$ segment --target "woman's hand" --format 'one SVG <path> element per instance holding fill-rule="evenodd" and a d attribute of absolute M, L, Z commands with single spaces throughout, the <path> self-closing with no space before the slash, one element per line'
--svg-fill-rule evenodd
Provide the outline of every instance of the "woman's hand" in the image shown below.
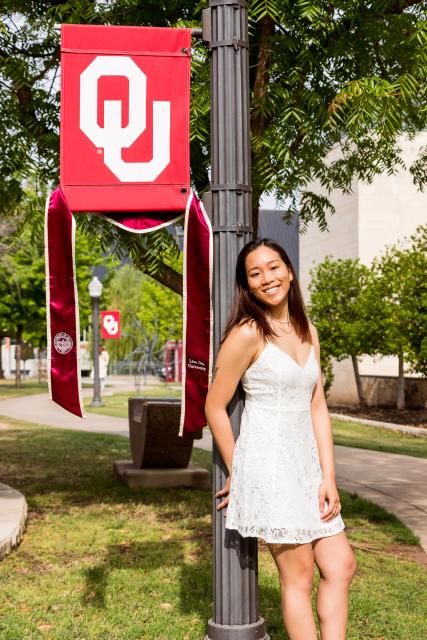
<path fill-rule="evenodd" d="M 319 508 L 323 522 L 328 522 L 337 516 L 341 510 L 340 500 L 335 481 L 331 479 L 324 478 L 319 486 L 318 494 L 319 498 Z M 324 512 L 326 500 L 328 503 L 328 509 Z"/>
<path fill-rule="evenodd" d="M 227 478 L 226 482 L 224 487 L 215 494 L 215 498 L 220 497 L 224 495 L 226 495 L 226 496 L 223 501 L 218 504 L 216 508 L 218 510 L 222 509 L 228 505 L 228 501 L 229 501 L 228 495 L 230 490 L 231 478 L 231 473 Z M 225 518 L 227 512 L 225 510 L 224 515 Z"/>

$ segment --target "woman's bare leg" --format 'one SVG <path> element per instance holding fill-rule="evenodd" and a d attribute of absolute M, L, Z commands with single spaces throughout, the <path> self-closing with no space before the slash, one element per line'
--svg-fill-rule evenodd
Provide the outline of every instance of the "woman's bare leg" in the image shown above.
<path fill-rule="evenodd" d="M 350 585 L 356 570 L 356 561 L 352 550 L 348 542 L 345 532 L 341 532 L 333 536 L 321 538 L 312 542 L 315 561 L 320 573 L 320 580 L 317 593 L 317 610 L 320 626 L 322 640 L 345 640 L 348 614 L 348 597 Z"/>
<path fill-rule="evenodd" d="M 312 547 L 310 543 L 307 544 L 267 544 L 278 569 L 281 589 L 281 600 L 283 621 L 290 640 L 317 640 L 317 632 L 312 610 L 311 598 L 314 570 L 314 555 Z"/>

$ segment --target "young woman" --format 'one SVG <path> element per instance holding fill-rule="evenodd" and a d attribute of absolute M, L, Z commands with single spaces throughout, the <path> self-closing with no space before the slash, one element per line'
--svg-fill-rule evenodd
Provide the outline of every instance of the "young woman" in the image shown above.
<path fill-rule="evenodd" d="M 279 244 L 267 239 L 248 242 L 239 254 L 236 267 L 236 299 L 221 345 L 206 402 L 206 416 L 215 441 L 229 473 L 225 486 L 215 496 L 221 499 L 216 509 L 227 507 L 225 528 L 238 530 L 242 536 L 262 538 L 267 544 L 279 572 L 283 620 L 290 640 L 317 640 L 317 633 L 311 603 L 314 562 L 319 569 L 320 581 L 317 593 L 317 611 L 322 640 L 345 640 L 346 634 L 349 587 L 356 568 L 355 558 L 345 534 L 336 482 L 331 428 L 320 371 L 320 348 L 316 329 L 308 320 L 295 272 L 287 254 Z M 235 443 L 226 409 L 241 379 L 246 395 L 239 437 Z"/>

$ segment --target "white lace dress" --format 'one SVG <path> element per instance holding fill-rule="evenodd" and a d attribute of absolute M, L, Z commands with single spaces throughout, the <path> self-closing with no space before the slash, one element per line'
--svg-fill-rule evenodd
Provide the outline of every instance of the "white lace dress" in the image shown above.
<path fill-rule="evenodd" d="M 318 491 L 322 476 L 317 445 L 313 431 L 310 408 L 312 393 L 320 372 L 313 346 L 305 365 L 301 367 L 287 354 L 269 341 L 258 358 L 246 371 L 242 379 L 246 397 L 239 436 L 234 450 L 230 490 L 225 523 L 226 529 L 237 529 L 243 537 L 258 537 L 272 543 L 306 543 L 321 537 L 334 535 L 344 529 L 345 525 L 340 515 L 325 523 L 320 518 Z"/>

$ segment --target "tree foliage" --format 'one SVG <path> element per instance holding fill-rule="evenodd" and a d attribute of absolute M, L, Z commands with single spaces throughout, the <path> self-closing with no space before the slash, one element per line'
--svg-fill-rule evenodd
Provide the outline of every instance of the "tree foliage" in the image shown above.
<path fill-rule="evenodd" d="M 107 346 L 112 360 L 119 361 L 128 358 L 134 350 L 147 340 L 151 343 L 155 340 L 159 350 L 168 339 L 182 339 L 182 301 L 180 296 L 156 282 L 130 265 L 125 265 L 114 273 L 103 295 L 103 306 L 121 311 L 121 331 L 122 337 L 118 340 L 109 340 Z"/>
<path fill-rule="evenodd" d="M 386 248 L 382 255 L 374 259 L 370 267 L 361 264 L 359 260 L 335 260 L 328 256 L 311 271 L 312 277 L 309 289 L 311 294 L 310 314 L 318 329 L 321 343 L 326 356 L 330 356 L 338 360 L 348 357 L 352 358 L 359 395 L 363 402 L 356 357 L 366 355 L 396 356 L 399 360 L 398 386 L 396 403 L 399 409 L 404 407 L 404 363 L 410 372 L 427 376 L 427 226 L 420 226 L 411 237 Z"/>
<path fill-rule="evenodd" d="M 366 311 L 363 295 L 366 288 L 369 274 L 368 268 L 357 259 L 340 259 L 336 260 L 328 256 L 310 272 L 312 276 L 309 287 L 310 293 L 309 313 L 318 330 L 321 344 L 326 356 L 332 357 L 339 361 L 348 357 L 352 359 L 360 404 L 364 404 L 365 400 L 360 380 L 357 357 L 375 352 L 375 338 L 377 326 Z"/>
<path fill-rule="evenodd" d="M 40 200 L 44 200 L 44 194 L 37 194 L 30 186 L 21 200 L 19 209 L 15 209 L 13 218 L 2 221 L 2 237 L 0 243 L 0 336 L 10 335 L 18 344 L 18 354 L 23 341 L 30 343 L 34 347 L 44 347 L 46 343 L 46 295 L 45 256 L 42 224 L 37 216 L 34 227 L 24 223 L 34 211 L 39 212 Z M 81 327 L 88 326 L 91 312 L 91 306 L 88 290 L 88 285 L 92 275 L 93 268 L 101 264 L 109 264 L 109 259 L 104 256 L 98 243 L 93 243 L 93 239 L 77 230 L 76 253 L 76 271 L 79 300 Z"/>
<path fill-rule="evenodd" d="M 403 165 L 396 139 L 403 132 L 411 138 L 426 125 L 426 35 L 424 2 L 396 0 L 380 0 L 368 3 L 348 0 L 339 2 L 300 0 L 254 0 L 250 3 L 251 25 L 251 111 L 253 210 L 255 222 L 261 193 L 266 191 L 276 195 L 282 203 L 290 201 L 288 216 L 298 213 L 302 226 L 313 218 L 323 230 L 326 226 L 325 213 L 333 208 L 327 197 L 311 192 L 310 183 L 318 180 L 327 194 L 336 189 L 349 192 L 354 178 L 370 182 L 376 174 L 386 171 L 391 173 Z M 425 151 L 413 169 L 419 185 L 425 181 Z M 335 162 L 328 161 L 328 151 L 339 148 Z"/>
<path fill-rule="evenodd" d="M 250 102 L 254 228 L 257 229 L 259 202 L 263 192 L 274 194 L 281 203 L 288 203 L 287 216 L 299 215 L 302 228 L 311 219 L 316 220 L 322 230 L 326 227 L 326 213 L 334 210 L 327 196 L 334 188 L 349 193 L 354 178 L 370 182 L 376 174 L 386 171 L 391 174 L 404 165 L 397 142 L 400 133 L 412 137 L 426 126 L 426 48 L 425 3 L 421 0 L 376 0 L 368 3 L 357 0 L 340 0 L 334 3 L 324 0 L 252 0 L 250 4 Z M 58 178 L 58 91 L 59 37 L 53 26 L 59 22 L 168 26 L 177 25 L 198 26 L 202 9 L 208 5 L 207 0 L 173 0 L 167 3 L 135 0 L 47 0 L 27 2 L 7 0 L 2 2 L 0 42 L 0 142 L 3 161 L 1 168 L 0 210 L 4 211 L 20 199 L 23 177 L 36 170 L 44 182 L 56 182 Z M 208 187 L 208 168 L 210 161 L 209 120 L 210 115 L 208 53 L 204 45 L 195 42 L 192 66 L 191 146 L 192 179 L 200 193 Z M 138 255 L 138 267 L 179 292 L 179 275 L 165 265 L 165 256 L 177 250 L 172 237 L 165 233 L 143 237 L 114 231 L 114 246 Z M 410 169 L 415 183 L 422 188 L 426 180 L 427 154 L 425 148 Z M 327 195 L 316 194 L 310 186 L 314 179 L 320 182 Z M 340 152 L 332 163 L 328 159 L 328 152 L 338 148 Z"/>
<path fill-rule="evenodd" d="M 367 282 L 368 268 L 357 259 L 335 259 L 331 256 L 328 256 L 311 271 L 309 313 L 318 330 L 323 348 L 332 356 L 339 361 L 352 355 L 359 355 L 369 353 L 371 349 L 365 325 L 365 317 L 362 294 Z"/>
<path fill-rule="evenodd" d="M 388 246 L 381 256 L 374 259 L 372 266 L 374 277 L 371 282 L 369 290 L 370 302 L 370 313 L 380 313 L 381 330 L 378 335 L 377 344 L 377 352 L 386 355 L 397 355 L 406 363 L 411 372 L 427 376 L 427 226 L 420 226 L 412 236 L 394 245 Z"/>

